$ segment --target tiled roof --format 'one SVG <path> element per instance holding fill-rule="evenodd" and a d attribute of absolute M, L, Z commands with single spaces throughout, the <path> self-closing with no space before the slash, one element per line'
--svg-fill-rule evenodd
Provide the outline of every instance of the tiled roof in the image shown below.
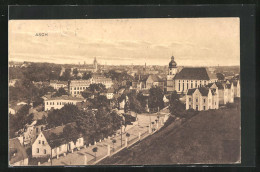
<path fill-rule="evenodd" d="M 62 84 L 67 85 L 69 83 L 66 81 L 62 81 L 52 80 L 51 79 L 50 84 L 54 83 L 52 84 L 56 83 L 57 84 Z"/>
<path fill-rule="evenodd" d="M 63 128 L 64 130 L 65 126 L 72 125 L 70 126 L 75 127 L 76 125 L 76 123 L 74 122 L 72 123 L 71 123 L 64 125 L 49 129 L 42 131 L 42 132 L 46 139 L 49 145 L 53 148 L 61 145 L 66 143 L 66 142 L 65 138 L 61 137 L 56 137 L 54 138 L 52 137 L 54 133 L 57 136 L 61 136 L 62 132 L 63 134 Z"/>
<path fill-rule="evenodd" d="M 209 91 L 209 88 L 203 87 L 199 87 L 201 88 L 198 88 L 200 92 L 202 95 L 203 96 L 207 96 Z"/>
<path fill-rule="evenodd" d="M 200 68 L 184 68 L 178 73 L 176 75 L 174 78 L 174 79 L 189 80 L 210 80 L 209 75 L 208 77 L 208 73 L 206 69 L 207 68 L 203 68 L 204 67 Z"/>
<path fill-rule="evenodd" d="M 192 88 L 194 89 L 188 89 L 187 95 L 192 95 L 195 91 L 197 88 Z"/>
<path fill-rule="evenodd" d="M 223 85 L 221 84 L 223 83 L 217 82 L 213 83 L 209 83 L 206 87 L 210 88 L 214 83 L 218 88 L 219 89 L 224 89 Z"/>
<path fill-rule="evenodd" d="M 18 138 L 12 138 L 14 139 L 9 139 L 9 150 L 10 164 L 13 164 L 20 161 L 25 159 L 29 157 L 28 156 L 25 149 L 21 144 Z M 15 153 L 15 156 L 12 155 Z"/>
<path fill-rule="evenodd" d="M 84 101 L 84 99 L 83 98 L 75 97 L 64 95 L 63 95 L 59 97 L 52 97 L 46 100 L 46 101 L 53 100 L 71 100 L 80 101 Z"/>

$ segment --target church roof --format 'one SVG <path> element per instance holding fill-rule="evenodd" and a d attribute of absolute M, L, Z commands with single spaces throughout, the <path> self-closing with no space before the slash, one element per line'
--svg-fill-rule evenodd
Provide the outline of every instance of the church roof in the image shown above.
<path fill-rule="evenodd" d="M 210 80 L 208 73 L 206 69 L 207 68 L 200 67 L 202 68 L 184 68 L 178 73 L 176 75 L 174 78 L 174 79 L 189 80 Z"/>

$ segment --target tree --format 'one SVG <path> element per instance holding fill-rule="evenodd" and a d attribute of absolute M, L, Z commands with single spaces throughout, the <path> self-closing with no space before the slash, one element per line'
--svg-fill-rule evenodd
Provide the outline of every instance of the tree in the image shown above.
<path fill-rule="evenodd" d="M 160 108 L 161 110 L 164 106 L 164 105 L 163 96 L 164 98 L 163 90 L 162 90 L 158 87 L 153 87 L 151 88 L 150 88 L 149 92 L 149 96 L 148 100 L 149 104 L 149 108 L 156 109 Z"/>
<path fill-rule="evenodd" d="M 99 148 L 95 147 L 91 150 L 95 153 L 95 162 L 96 160 L 96 152 L 99 150 L 97 149 Z"/>
<path fill-rule="evenodd" d="M 72 141 L 75 143 L 73 144 L 75 144 L 77 140 L 79 135 L 77 130 L 75 126 L 74 128 L 72 125 L 66 125 L 63 130 L 63 133 L 62 134 L 64 139 L 65 137 L 65 141 L 68 143 Z M 67 148 L 67 153 L 68 151 L 68 146 Z"/>
<path fill-rule="evenodd" d="M 216 75 L 219 81 L 220 80 L 225 80 L 225 76 L 221 73 L 217 73 Z"/>
<path fill-rule="evenodd" d="M 114 151 L 114 145 L 116 142 L 116 140 L 114 139 L 112 140 L 113 146 L 113 153 Z"/>
<path fill-rule="evenodd" d="M 78 74 L 79 73 L 77 68 L 73 69 L 73 72 L 74 76 L 77 76 Z"/>
<path fill-rule="evenodd" d="M 68 94 L 65 90 L 64 88 L 59 88 L 56 93 L 51 96 L 54 97 L 59 97 L 63 95 L 68 95 Z"/>
<path fill-rule="evenodd" d="M 185 105 L 179 100 L 179 96 L 175 90 L 171 95 L 170 98 L 170 102 L 169 102 L 170 104 L 169 109 L 171 114 L 176 116 L 177 117 L 182 117 L 184 113 L 185 109 Z"/>
<path fill-rule="evenodd" d="M 90 72 L 86 73 L 85 71 L 82 77 L 82 79 L 87 80 L 91 78 L 92 77 L 92 73 Z"/>

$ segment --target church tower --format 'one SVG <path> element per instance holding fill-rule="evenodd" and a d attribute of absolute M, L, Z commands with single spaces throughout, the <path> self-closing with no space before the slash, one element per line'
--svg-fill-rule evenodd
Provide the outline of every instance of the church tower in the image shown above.
<path fill-rule="evenodd" d="M 177 73 L 177 64 L 174 60 L 174 55 L 173 57 L 172 55 L 171 60 L 169 64 L 167 79 L 167 92 L 171 92 L 175 90 L 174 81 L 175 80 L 173 80 L 175 76 Z"/>
<path fill-rule="evenodd" d="M 93 63 L 94 71 L 95 72 L 97 72 L 98 68 L 98 64 L 96 58 L 96 56 Z"/>

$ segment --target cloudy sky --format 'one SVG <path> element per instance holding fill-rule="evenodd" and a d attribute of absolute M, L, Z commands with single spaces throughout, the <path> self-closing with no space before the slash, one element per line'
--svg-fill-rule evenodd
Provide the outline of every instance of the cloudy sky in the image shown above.
<path fill-rule="evenodd" d="M 70 20 L 9 20 L 9 60 L 17 61 L 49 62 L 62 64 L 69 63 L 92 63 L 95 56 L 99 63 L 111 65 L 114 64 L 144 64 L 145 62 L 149 65 L 168 65 L 170 58 L 173 54 L 178 65 L 185 66 L 200 66 L 223 65 L 240 65 L 240 37 L 239 18 L 191 18 L 187 19 L 183 18 L 173 19 L 168 18 L 166 19 L 92 19 Z M 38 33 L 46 33 L 49 35 L 43 37 L 35 36 Z"/>

